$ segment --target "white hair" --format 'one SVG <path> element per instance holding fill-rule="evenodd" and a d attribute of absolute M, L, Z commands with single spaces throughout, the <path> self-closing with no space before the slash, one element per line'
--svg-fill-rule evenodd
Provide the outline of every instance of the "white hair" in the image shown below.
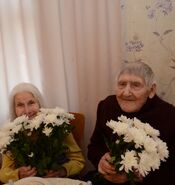
<path fill-rule="evenodd" d="M 123 74 L 132 74 L 138 76 L 139 76 L 144 79 L 147 86 L 150 87 L 154 84 L 156 84 L 155 77 L 154 73 L 150 66 L 143 62 L 139 61 L 134 61 L 136 62 L 128 62 L 124 64 L 119 72 L 119 74 L 118 74 L 116 79 L 118 82 L 118 78 Z"/>
<path fill-rule="evenodd" d="M 37 99 L 40 106 L 41 107 L 45 106 L 44 105 L 44 102 L 42 94 L 40 92 L 37 87 L 30 83 L 22 82 L 24 83 L 17 84 L 12 90 L 9 97 L 9 111 L 10 115 L 9 116 L 11 121 L 16 118 L 16 115 L 14 105 L 14 100 L 15 96 L 17 93 L 26 92 L 32 93 L 33 97 Z"/>

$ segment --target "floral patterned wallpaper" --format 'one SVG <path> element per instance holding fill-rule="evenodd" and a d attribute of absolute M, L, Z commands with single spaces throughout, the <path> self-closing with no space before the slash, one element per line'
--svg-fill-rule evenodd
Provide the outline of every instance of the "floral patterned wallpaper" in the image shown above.
<path fill-rule="evenodd" d="M 125 61 L 143 60 L 151 66 L 155 73 L 157 78 L 158 88 L 158 95 L 169 102 L 175 105 L 175 0 L 120 0 L 121 6 L 122 27 L 123 59 Z"/>

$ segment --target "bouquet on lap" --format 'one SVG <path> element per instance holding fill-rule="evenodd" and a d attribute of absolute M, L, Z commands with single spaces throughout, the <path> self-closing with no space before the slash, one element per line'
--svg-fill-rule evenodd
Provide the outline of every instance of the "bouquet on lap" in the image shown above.
<path fill-rule="evenodd" d="M 4 125 L 4 126 L 0 131 L 0 148 L 1 152 L 5 153 L 9 153 L 14 160 L 16 167 L 25 166 L 29 165 L 36 168 L 38 172 L 37 176 L 41 176 L 45 175 L 46 170 L 58 170 L 61 166 L 61 165 L 69 160 L 66 155 L 69 149 L 67 145 L 64 142 L 65 138 L 69 135 L 72 130 L 73 126 L 70 124 L 70 120 L 74 119 L 74 115 L 66 112 L 58 107 L 53 109 L 41 109 L 37 116 L 33 119 L 29 120 L 27 116 L 24 115 L 15 119 L 14 121 Z"/>
<path fill-rule="evenodd" d="M 118 135 L 116 142 L 107 142 L 110 152 L 111 157 L 111 162 L 115 167 L 118 172 L 123 171 L 127 173 L 129 179 L 131 184 L 135 184 L 135 173 L 139 174 L 144 178 L 149 172 L 154 170 L 159 169 L 161 161 L 166 161 L 169 155 L 169 152 L 167 148 L 167 144 L 161 140 L 158 136 L 160 135 L 159 131 L 150 126 L 148 123 L 143 123 L 136 118 L 130 119 L 124 116 L 118 117 L 119 121 L 115 121 L 111 120 L 105 124 L 112 129 L 114 134 Z"/>

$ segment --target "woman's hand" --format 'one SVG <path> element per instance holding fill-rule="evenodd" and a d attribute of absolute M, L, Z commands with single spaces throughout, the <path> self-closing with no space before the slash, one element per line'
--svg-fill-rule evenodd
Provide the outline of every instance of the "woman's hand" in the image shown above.
<path fill-rule="evenodd" d="M 99 160 L 98 169 L 99 173 L 101 173 L 105 179 L 113 183 L 124 183 L 129 180 L 128 179 L 126 173 L 116 172 L 115 167 L 111 164 L 110 163 L 111 157 L 109 153 L 107 153 L 103 155 L 100 161 Z"/>
<path fill-rule="evenodd" d="M 57 171 L 51 170 L 49 170 L 45 176 L 44 177 L 44 178 L 55 177 L 66 177 L 67 173 L 66 169 L 63 167 Z"/>
<path fill-rule="evenodd" d="M 133 179 L 137 182 L 142 182 L 143 181 L 143 177 L 140 173 L 135 170 L 132 171 L 134 171 L 135 179 Z"/>
<path fill-rule="evenodd" d="M 19 179 L 27 177 L 35 176 L 37 173 L 36 168 L 33 167 L 33 168 L 30 166 L 23 166 L 19 168 Z"/>

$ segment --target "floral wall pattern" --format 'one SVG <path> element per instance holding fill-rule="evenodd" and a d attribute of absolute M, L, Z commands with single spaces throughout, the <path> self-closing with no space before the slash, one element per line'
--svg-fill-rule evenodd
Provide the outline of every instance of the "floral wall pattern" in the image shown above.
<path fill-rule="evenodd" d="M 127 61 L 142 60 L 149 64 L 153 69 L 155 73 L 157 78 L 158 88 L 158 93 L 162 98 L 175 105 L 175 20 L 175 0 L 121 0 L 120 3 L 121 8 L 122 26 L 122 35 L 123 61 Z"/>

